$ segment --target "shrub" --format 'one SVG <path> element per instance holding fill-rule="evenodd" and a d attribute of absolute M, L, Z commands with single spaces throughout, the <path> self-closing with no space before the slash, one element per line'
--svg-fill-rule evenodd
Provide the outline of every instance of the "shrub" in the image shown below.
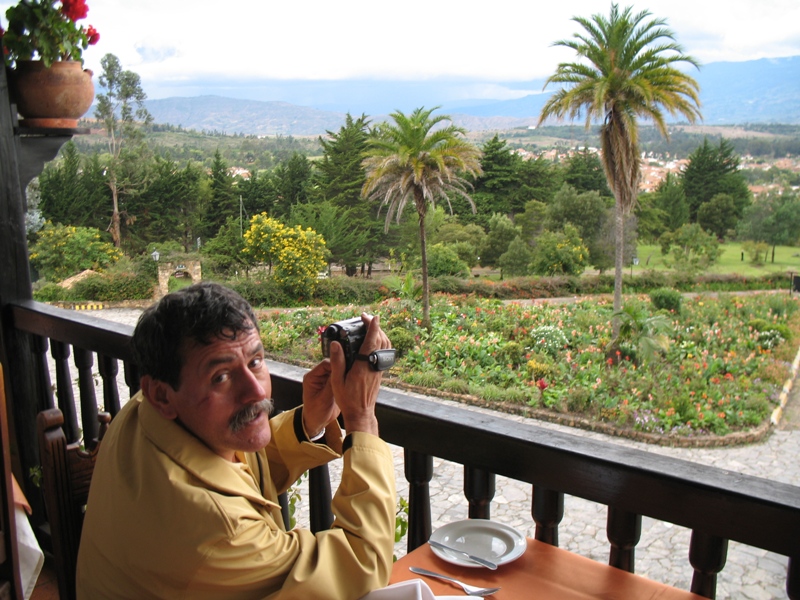
<path fill-rule="evenodd" d="M 427 254 L 428 276 L 433 277 L 451 276 L 460 277 L 469 277 L 470 271 L 467 263 L 461 260 L 456 252 L 452 247 L 442 244 L 436 244 L 427 248 Z"/>
<path fill-rule="evenodd" d="M 389 293 L 387 288 L 382 289 L 381 283 L 370 279 L 355 277 L 334 277 L 318 281 L 313 297 L 322 303 L 328 305 L 354 304 L 358 305 L 371 304 L 387 297 Z"/>
<path fill-rule="evenodd" d="M 290 294 L 310 296 L 318 283 L 317 274 L 326 267 L 325 257 L 328 253 L 324 238 L 310 228 L 304 229 L 300 226 L 288 227 L 276 220 L 268 217 L 266 213 L 252 216 L 248 230 L 244 235 L 244 247 L 241 254 L 254 261 L 274 265 L 274 277 Z"/>
<path fill-rule="evenodd" d="M 543 352 L 555 358 L 568 344 L 568 340 L 565 335 L 557 326 L 545 325 L 532 330 L 530 335 L 532 343 L 532 347 L 537 351 Z"/>
<path fill-rule="evenodd" d="M 517 342 L 511 341 L 502 346 L 498 352 L 498 362 L 505 364 L 518 365 L 523 362 L 525 355 L 525 350 L 523 346 Z"/>
<path fill-rule="evenodd" d="M 464 282 L 465 280 L 455 277 L 449 276 L 442 276 L 437 278 L 430 283 L 432 291 L 440 293 L 455 295 L 463 294 L 465 289 Z"/>
<path fill-rule="evenodd" d="M 714 236 L 704 231 L 700 225 L 696 223 L 683 225 L 677 231 L 664 233 L 659 239 L 664 263 L 680 273 L 692 276 L 699 272 L 703 271 L 716 262 L 721 252 L 719 243 Z"/>
<path fill-rule="evenodd" d="M 54 283 L 47 283 L 33 291 L 33 298 L 38 301 L 43 302 L 57 302 L 66 299 L 67 295 L 67 290 L 59 285 Z"/>
<path fill-rule="evenodd" d="M 792 338 L 792 333 L 789 327 L 784 324 L 771 322 L 764 319 L 752 319 L 747 324 L 749 327 L 763 335 L 759 335 L 759 342 L 762 348 L 771 348 L 781 341 L 785 340 L 790 341 Z M 776 342 L 774 339 L 773 333 L 782 339 Z M 763 338 L 764 343 L 760 343 Z"/>
<path fill-rule="evenodd" d="M 396 348 L 401 357 L 409 350 L 414 347 L 416 343 L 415 336 L 412 332 L 407 329 L 400 327 L 395 327 L 388 332 L 388 336 L 392 344 L 392 348 Z"/>
<path fill-rule="evenodd" d="M 635 279 L 640 285 L 640 289 L 644 290 L 665 287 L 669 285 L 668 281 L 669 277 L 666 272 L 650 269 L 645 271 Z"/>
<path fill-rule="evenodd" d="M 227 284 L 233 289 L 241 295 L 254 307 L 285 307 L 295 305 L 293 301 L 279 284 L 270 278 L 260 281 L 255 281 L 249 280 L 233 282 Z"/>
<path fill-rule="evenodd" d="M 527 371 L 531 380 L 537 381 L 543 379 L 547 379 L 553 376 L 555 369 L 554 367 L 547 359 L 540 356 L 535 356 L 527 362 Z"/>
<path fill-rule="evenodd" d="M 110 243 L 103 240 L 101 232 L 93 228 L 66 226 L 49 222 L 38 232 L 36 242 L 31 246 L 30 261 L 43 277 L 52 281 L 59 281 L 88 269 L 103 270 L 119 260 L 122 256 L 122 252 Z"/>
<path fill-rule="evenodd" d="M 76 299 L 84 300 L 114 302 L 129 300 L 145 300 L 153 298 L 154 285 L 153 281 L 145 275 L 128 272 L 115 272 L 117 273 L 98 274 L 92 275 L 78 282 L 73 286 L 70 295 Z"/>
<path fill-rule="evenodd" d="M 566 224 L 561 232 L 544 231 L 537 239 L 530 268 L 535 273 L 545 275 L 568 274 L 581 274 L 589 261 L 589 252 L 582 240 L 577 229 L 570 224 Z"/>
<path fill-rule="evenodd" d="M 503 271 L 503 275 L 516 276 L 524 276 L 528 274 L 529 270 L 529 265 L 533 257 L 533 253 L 530 247 L 521 237 L 517 237 L 512 241 L 507 250 L 499 259 L 499 264 Z"/>
<path fill-rule="evenodd" d="M 764 242 L 758 242 L 749 240 L 742 243 L 742 248 L 745 253 L 747 253 L 749 259 L 752 264 L 760 265 L 765 263 L 769 249 L 769 245 Z"/>
<path fill-rule="evenodd" d="M 666 310 L 680 313 L 681 306 L 683 298 L 682 294 L 678 291 L 670 288 L 665 288 L 663 287 L 652 290 L 649 295 L 653 307 L 657 310 Z"/>
<path fill-rule="evenodd" d="M 478 263 L 478 253 L 474 244 L 466 241 L 461 241 L 454 243 L 446 244 L 455 251 L 459 259 L 465 263 L 470 268 L 475 267 Z"/>

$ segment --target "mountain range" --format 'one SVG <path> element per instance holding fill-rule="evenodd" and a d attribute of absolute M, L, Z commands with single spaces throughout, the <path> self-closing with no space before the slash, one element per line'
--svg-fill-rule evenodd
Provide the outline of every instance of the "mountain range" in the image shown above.
<path fill-rule="evenodd" d="M 463 82 L 337 81 L 273 83 L 264 87 L 275 100 L 249 100 L 210 95 L 149 100 L 145 102 L 156 123 L 169 124 L 200 131 L 212 131 L 229 134 L 314 136 L 337 130 L 343 123 L 347 112 L 353 115 L 368 114 L 372 122 L 381 122 L 394 110 L 409 111 L 418 106 L 438 106 L 458 124 L 470 131 L 503 130 L 536 125 L 540 111 L 552 91 L 529 94 L 513 100 L 474 99 L 450 100 L 456 87 L 469 87 Z M 727 125 L 750 123 L 800 124 L 800 56 L 737 62 L 709 63 L 692 75 L 700 85 L 701 110 L 704 124 Z M 502 84 L 507 88 L 542 90 L 544 79 L 522 83 Z M 284 100 L 299 97 L 304 98 L 303 106 Z"/>

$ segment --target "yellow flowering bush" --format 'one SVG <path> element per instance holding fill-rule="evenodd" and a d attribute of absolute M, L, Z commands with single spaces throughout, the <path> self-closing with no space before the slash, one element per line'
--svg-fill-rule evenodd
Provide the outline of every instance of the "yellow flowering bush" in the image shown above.
<path fill-rule="evenodd" d="M 589 252 L 582 240 L 577 229 L 570 224 L 566 224 L 562 231 L 557 232 L 545 231 L 537 238 L 530 269 L 533 273 L 543 275 L 580 275 L 589 262 Z"/>
<path fill-rule="evenodd" d="M 293 293 L 301 295 L 311 295 L 316 285 L 318 273 L 325 269 L 328 251 L 324 238 L 319 234 L 310 228 L 304 229 L 299 225 L 292 228 L 286 226 L 279 221 L 268 217 L 265 212 L 251 218 L 250 227 L 244 235 L 245 241 L 243 253 L 250 258 L 258 262 L 266 263 L 274 267 L 273 277 L 282 286 Z"/>
<path fill-rule="evenodd" d="M 36 241 L 31 248 L 29 259 L 33 267 L 37 269 L 41 277 L 53 282 L 57 282 L 88 269 L 101 271 L 118 261 L 122 256 L 122 252 L 111 243 L 103 240 L 101 232 L 93 228 L 69 226 L 47 222 L 37 235 Z"/>

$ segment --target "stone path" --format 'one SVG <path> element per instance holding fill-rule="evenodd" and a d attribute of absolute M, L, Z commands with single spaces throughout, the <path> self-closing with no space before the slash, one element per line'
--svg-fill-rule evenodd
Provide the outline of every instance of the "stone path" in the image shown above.
<path fill-rule="evenodd" d="M 760 443 L 734 448 L 670 448 L 651 445 L 500 413 L 504 418 L 533 423 L 540 427 L 564 430 L 574 434 L 599 439 L 746 474 L 800 486 L 800 384 L 794 386 L 781 423 L 766 440 Z M 787 561 L 784 557 L 732 542 L 729 548 L 727 565 L 719 577 L 717 599 L 767 600 L 774 598 L 786 598 L 785 585 Z M 688 558 L 689 530 L 646 518 L 643 522 L 642 537 L 636 551 L 636 573 L 684 589 L 689 589 L 692 573 Z M 606 507 L 574 497 L 566 497 L 565 516 L 559 531 L 561 546 L 569 550 L 606 563 L 609 549 L 605 531 Z M 463 471 L 460 465 L 434 458 L 434 475 L 431 483 L 432 523 L 434 529 L 446 523 L 467 518 L 467 504 L 463 494 Z M 508 524 L 532 537 L 534 525 L 530 513 L 531 493 L 530 486 L 502 477 L 497 477 L 495 497 L 491 509 L 493 519 Z M 140 311 L 120 309 L 95 311 L 94 316 L 134 325 Z M 407 499 L 408 489 L 403 472 L 402 448 L 395 448 L 398 493 Z M 338 462 L 331 465 L 332 487 L 338 485 Z M 307 526 L 307 517 L 300 506 L 298 520 L 300 526 Z M 405 554 L 405 539 L 396 545 L 396 555 Z M 484 409 L 438 400 L 480 412 Z M 307 497 L 307 491 L 301 485 L 301 494 Z"/>

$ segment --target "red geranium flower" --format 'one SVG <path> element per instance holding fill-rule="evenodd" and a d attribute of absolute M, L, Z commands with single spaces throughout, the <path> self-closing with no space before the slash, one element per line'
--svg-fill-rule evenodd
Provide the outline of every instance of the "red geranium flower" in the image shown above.
<path fill-rule="evenodd" d="M 548 387 L 548 385 L 543 378 L 542 378 L 538 380 L 537 379 L 536 384 L 539 389 L 543 391 Z"/>
<path fill-rule="evenodd" d="M 93 26 L 89 26 L 86 32 L 87 37 L 89 45 L 95 45 L 99 41 L 100 37 L 99 33 L 97 31 Z"/>
<path fill-rule="evenodd" d="M 76 21 L 85 18 L 88 14 L 88 7 L 85 0 L 62 0 L 62 11 L 67 17 L 73 21 Z"/>

